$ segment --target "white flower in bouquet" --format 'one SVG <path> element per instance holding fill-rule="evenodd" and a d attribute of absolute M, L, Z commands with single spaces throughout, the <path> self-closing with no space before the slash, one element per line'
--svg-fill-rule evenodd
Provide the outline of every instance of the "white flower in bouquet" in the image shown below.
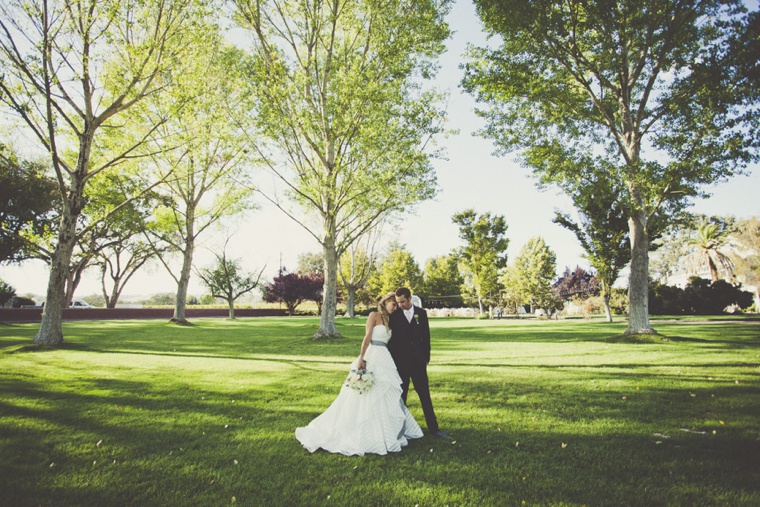
<path fill-rule="evenodd" d="M 351 369 L 347 377 L 344 385 L 354 390 L 358 391 L 359 394 L 363 394 L 369 390 L 375 382 L 373 374 L 365 369 Z"/>

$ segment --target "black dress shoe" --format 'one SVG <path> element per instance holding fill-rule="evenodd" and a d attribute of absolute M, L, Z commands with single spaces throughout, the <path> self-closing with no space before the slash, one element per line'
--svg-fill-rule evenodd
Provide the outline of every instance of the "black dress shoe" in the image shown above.
<path fill-rule="evenodd" d="M 452 437 L 440 430 L 438 430 L 434 432 L 431 432 L 431 435 L 447 440 L 452 440 Z"/>

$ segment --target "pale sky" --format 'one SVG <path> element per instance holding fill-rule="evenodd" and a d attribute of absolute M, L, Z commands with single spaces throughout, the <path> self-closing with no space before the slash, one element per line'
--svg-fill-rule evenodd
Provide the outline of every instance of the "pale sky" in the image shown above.
<path fill-rule="evenodd" d="M 510 262 L 531 237 L 541 236 L 556 253 L 558 275 L 566 266 L 590 268 L 582 256 L 583 252 L 574 235 L 551 221 L 555 210 L 572 211 L 571 201 L 556 190 L 538 191 L 528 172 L 508 157 L 494 157 L 492 142 L 472 135 L 483 124 L 473 111 L 476 102 L 459 88 L 462 72 L 458 67 L 467 43 L 484 44 L 485 38 L 470 0 L 456 0 L 448 19 L 454 34 L 447 44 L 448 50 L 441 60 L 441 69 L 435 85 L 450 90 L 449 128 L 459 130 L 458 134 L 438 142 L 446 147 L 448 160 L 434 160 L 440 191 L 434 200 L 419 204 L 413 214 L 409 214 L 399 229 L 388 234 L 388 240 L 397 239 L 410 250 L 422 269 L 428 258 L 446 254 L 461 245 L 457 228 L 451 221 L 452 214 L 471 207 L 477 212 L 504 215 L 508 225 L 507 236 L 510 241 L 508 251 Z M 230 227 L 235 233 L 228 248 L 229 256 L 242 258 L 245 269 L 258 272 L 266 263 L 265 276 L 274 276 L 280 264 L 295 270 L 298 254 L 320 251 L 321 247 L 311 235 L 277 209 L 263 205 L 260 209 L 237 221 L 237 225 Z M 760 172 L 754 164 L 745 176 L 739 176 L 711 188 L 712 197 L 695 203 L 691 211 L 711 215 L 733 215 L 739 218 L 760 215 Z M 15 288 L 18 294 L 30 293 L 43 296 L 46 291 L 48 272 L 46 264 L 32 260 L 20 266 L 0 266 L 0 277 Z M 156 264 L 135 275 L 123 292 L 126 296 L 176 291 L 174 282 L 160 265 Z M 94 268 L 82 282 L 76 293 L 77 298 L 100 292 L 99 273 Z M 212 255 L 202 246 L 196 250 L 196 266 L 202 267 L 211 263 Z M 203 241 L 208 248 L 219 249 L 223 238 L 218 234 Z M 194 276 L 188 293 L 198 296 L 206 293 Z"/>

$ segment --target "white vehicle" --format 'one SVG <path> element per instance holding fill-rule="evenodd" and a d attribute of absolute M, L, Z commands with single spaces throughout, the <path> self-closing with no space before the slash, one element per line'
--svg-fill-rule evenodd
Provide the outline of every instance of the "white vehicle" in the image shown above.
<path fill-rule="evenodd" d="M 71 305 L 70 308 L 94 308 L 93 306 L 84 301 L 80 300 L 74 300 Z"/>

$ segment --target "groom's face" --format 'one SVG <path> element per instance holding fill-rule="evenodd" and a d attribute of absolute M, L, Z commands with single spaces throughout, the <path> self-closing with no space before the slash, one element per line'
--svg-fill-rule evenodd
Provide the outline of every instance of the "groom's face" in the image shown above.
<path fill-rule="evenodd" d="M 406 297 L 402 295 L 396 297 L 397 302 L 399 307 L 404 310 L 408 310 L 412 308 L 412 304 L 411 300 L 406 298 Z"/>

